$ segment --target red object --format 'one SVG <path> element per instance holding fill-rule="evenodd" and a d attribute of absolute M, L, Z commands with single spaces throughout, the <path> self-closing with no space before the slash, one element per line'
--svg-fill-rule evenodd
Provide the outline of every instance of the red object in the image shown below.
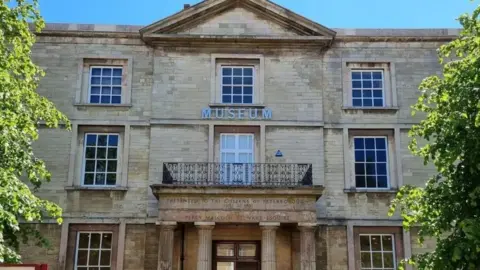
<path fill-rule="evenodd" d="M 46 264 L 0 264 L 0 267 L 9 268 L 10 268 L 13 270 L 15 270 L 15 268 L 22 267 L 34 267 L 35 270 L 48 270 L 48 265 Z"/>

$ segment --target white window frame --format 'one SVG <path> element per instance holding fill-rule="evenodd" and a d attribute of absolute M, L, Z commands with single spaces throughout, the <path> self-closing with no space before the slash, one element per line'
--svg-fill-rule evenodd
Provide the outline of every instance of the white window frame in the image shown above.
<path fill-rule="evenodd" d="M 352 161 L 353 167 L 353 175 L 354 179 L 353 180 L 355 184 L 355 188 L 361 190 L 387 190 L 391 188 L 390 177 L 389 155 L 390 153 L 388 136 L 363 136 L 359 135 L 357 136 L 352 136 L 353 152 L 353 163 Z M 358 187 L 356 185 L 356 180 L 355 165 L 356 161 L 355 156 L 355 150 L 356 152 L 355 144 L 354 142 L 355 138 L 372 138 L 376 139 L 377 138 L 381 138 L 385 139 L 386 147 L 385 152 L 386 150 L 386 167 L 387 187 Z M 378 186 L 378 181 L 376 178 L 376 182 L 377 186 Z M 365 182 L 367 185 L 367 180 L 365 177 Z M 375 177 L 376 176 L 378 176 L 376 171 Z M 376 160 L 375 162 L 375 166 L 377 164 Z M 364 149 L 362 150 L 366 151 L 368 150 Z M 377 150 L 375 146 L 375 151 Z M 367 175 L 365 171 L 365 176 Z"/>
<path fill-rule="evenodd" d="M 351 91 L 350 95 L 352 107 L 359 108 L 383 108 L 387 107 L 386 102 L 386 93 L 385 89 L 386 85 L 385 80 L 385 73 L 386 75 L 385 69 L 382 68 L 374 69 L 351 68 L 353 69 L 350 69 L 350 91 Z M 363 86 L 358 90 L 360 90 L 362 94 L 361 98 L 354 98 L 353 95 L 353 73 L 355 72 L 359 72 L 363 75 L 363 72 L 379 72 L 383 75 L 381 80 L 382 84 L 381 92 L 382 90 L 382 106 L 375 106 L 374 104 L 374 100 L 380 98 L 374 98 L 373 92 L 375 88 L 373 88 L 373 78 L 371 79 L 372 83 L 372 88 L 363 88 Z M 372 92 L 372 97 L 370 98 L 372 101 L 372 106 L 357 106 L 353 105 L 353 99 L 358 99 L 362 100 L 362 105 L 364 100 L 363 93 L 363 92 L 367 90 L 371 90 Z M 358 81 L 363 82 L 363 78 Z M 377 92 L 379 88 L 376 88 Z M 359 80 L 354 80 L 357 81 Z"/>
<path fill-rule="evenodd" d="M 360 254 L 359 252 L 360 259 L 359 257 L 360 263 L 360 270 L 373 270 L 377 269 L 382 270 L 386 269 L 387 270 L 396 270 L 397 268 L 396 247 L 396 241 L 395 234 L 381 233 L 377 234 L 373 233 L 369 234 L 362 234 L 362 233 L 358 235 L 359 239 L 359 248 Z M 383 248 L 383 241 L 380 241 L 381 245 L 381 250 L 379 251 L 373 251 L 372 248 L 371 237 L 373 236 L 380 236 L 380 240 L 384 236 L 390 236 L 392 239 L 392 250 L 390 251 L 384 251 Z M 370 254 L 371 262 L 371 267 L 369 268 L 362 268 L 361 265 L 361 255 L 362 253 L 366 253 L 368 252 Z M 385 253 L 391 253 L 393 256 L 393 268 L 385 268 L 383 267 L 384 261 L 383 254 Z M 373 253 L 381 253 L 382 255 L 382 268 L 374 268 L 373 265 Z M 368 236 L 370 244 L 369 243 L 370 249 L 370 251 L 366 251 L 362 251 L 361 246 L 361 237 L 363 236 Z"/>
<path fill-rule="evenodd" d="M 113 263 L 112 261 L 113 255 L 114 233 L 110 231 L 77 231 L 76 240 L 75 250 L 75 254 L 74 269 L 77 270 L 78 268 L 82 268 L 99 267 L 97 268 L 106 267 L 110 267 L 112 270 L 114 261 Z M 98 250 L 99 252 L 99 262 L 100 264 L 101 256 L 101 251 L 105 250 L 109 250 L 110 252 L 110 264 L 107 266 L 99 266 L 101 265 L 91 266 L 89 265 L 89 261 L 90 251 L 92 250 Z M 86 250 L 88 255 L 87 258 L 87 265 L 85 266 L 78 266 L 78 254 L 80 250 Z M 100 234 L 100 239 L 99 248 L 97 249 L 92 249 L 90 248 L 91 238 L 91 234 Z M 88 248 L 79 248 L 80 241 L 80 234 L 84 233 L 82 234 L 88 234 L 90 235 Z M 111 234 L 111 245 L 109 249 L 106 249 L 102 248 L 101 243 L 102 245 L 102 239 L 104 234 Z"/>
<path fill-rule="evenodd" d="M 120 170 L 121 162 L 121 158 L 120 156 L 123 143 L 121 134 L 117 132 L 85 132 L 83 135 L 83 152 L 82 159 L 81 182 L 81 186 L 88 187 L 114 187 L 118 186 L 121 181 L 121 168 Z M 95 184 L 96 172 L 96 161 L 95 164 L 94 181 L 92 185 L 85 185 L 85 171 L 87 158 L 86 157 L 87 139 L 86 139 L 88 135 L 97 135 L 95 136 L 104 135 L 118 135 L 117 151 L 117 155 L 116 162 L 117 160 L 116 174 L 116 178 L 115 185 L 107 185 L 107 178 L 105 178 L 105 185 L 99 185 Z M 108 168 L 108 159 L 105 159 L 107 168 Z M 96 150 L 98 147 L 98 145 L 95 145 Z M 107 151 L 107 158 L 108 156 L 108 149 Z M 97 160 L 95 156 L 95 161 Z"/>
<path fill-rule="evenodd" d="M 249 65 L 247 64 L 243 65 L 239 65 L 221 64 L 220 67 L 220 75 L 219 73 L 220 84 L 221 104 L 246 105 L 250 105 L 255 104 L 256 88 L 256 77 L 255 75 L 257 71 L 255 65 Z M 223 80 L 224 76 L 223 73 L 224 68 L 228 68 L 232 69 L 232 75 L 230 76 L 232 79 L 232 83 L 227 86 L 232 86 L 232 91 L 230 95 L 231 97 L 231 102 L 229 103 L 223 102 L 223 88 L 225 85 L 223 84 Z M 241 68 L 243 73 L 243 68 L 251 68 L 252 70 L 252 84 L 250 85 L 244 85 L 243 82 L 244 75 L 238 76 L 233 76 L 233 69 L 237 68 Z M 242 92 L 241 96 L 242 98 L 242 102 L 240 103 L 233 103 L 233 87 L 235 87 L 236 86 L 241 86 L 242 88 Z M 252 87 L 252 102 L 250 103 L 244 103 L 243 100 L 244 95 L 245 95 L 243 91 L 245 86 Z M 233 77 L 241 77 L 242 79 L 242 84 L 240 85 L 235 85 L 233 82 Z"/>
<path fill-rule="evenodd" d="M 368 110 L 372 109 L 387 110 L 398 110 L 398 102 L 396 84 L 396 73 L 395 62 L 387 58 L 384 59 L 380 58 L 342 58 L 342 75 L 343 97 L 343 109 Z M 364 71 L 373 70 L 383 70 L 383 91 L 384 107 L 358 107 L 360 106 L 353 107 L 352 90 L 352 79 L 351 72 L 356 70 L 366 70 Z"/>
<path fill-rule="evenodd" d="M 123 104 L 125 97 L 123 83 L 124 70 L 123 66 L 118 66 L 116 65 L 106 66 L 93 65 L 89 67 L 89 74 L 88 93 L 87 102 L 88 104 L 109 105 L 114 105 L 112 106 Z M 102 86 L 108 86 L 101 83 L 103 77 L 102 73 L 99 77 L 100 79 L 100 85 L 92 85 L 91 81 L 93 76 L 93 69 L 101 69 L 101 72 L 103 72 L 103 69 L 112 69 L 112 74 L 110 77 L 112 80 L 110 85 L 111 89 L 110 95 L 110 103 L 101 103 L 101 96 L 108 96 L 102 94 Z M 121 80 L 120 85 L 113 85 L 113 69 L 121 69 L 121 77 L 120 75 Z M 92 91 L 92 87 L 96 87 L 95 86 L 100 88 L 100 93 L 98 94 L 99 98 L 99 103 L 92 103 L 91 101 Z M 119 95 L 113 95 L 113 87 L 119 87 L 121 92 L 120 95 L 120 103 L 111 103 L 111 97 Z"/>

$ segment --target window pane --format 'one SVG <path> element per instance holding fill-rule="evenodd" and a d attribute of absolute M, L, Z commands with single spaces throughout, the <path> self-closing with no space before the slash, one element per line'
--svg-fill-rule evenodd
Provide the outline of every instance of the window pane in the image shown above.
<path fill-rule="evenodd" d="M 112 234 L 110 233 L 104 233 L 102 236 L 102 248 L 111 248 L 112 236 Z"/>
<path fill-rule="evenodd" d="M 94 174 L 92 173 L 86 173 L 84 177 L 84 185 L 93 185 L 94 181 Z"/>
<path fill-rule="evenodd" d="M 222 257 L 229 257 L 234 256 L 234 244 L 217 244 L 216 247 L 216 255 Z"/>
<path fill-rule="evenodd" d="M 102 77 L 102 85 L 111 85 L 112 81 L 113 80 L 109 77 Z"/>
<path fill-rule="evenodd" d="M 97 148 L 93 147 L 86 147 L 86 151 L 85 156 L 87 158 L 95 158 L 95 149 Z"/>
<path fill-rule="evenodd" d="M 382 253 L 377 252 L 373 252 L 375 253 L 372 253 L 373 265 L 374 268 L 379 268 L 381 269 L 383 264 L 382 261 Z"/>
<path fill-rule="evenodd" d="M 381 236 L 377 235 L 372 235 L 371 238 L 371 243 L 372 251 L 381 251 Z"/>
<path fill-rule="evenodd" d="M 225 94 L 231 94 L 232 92 L 232 87 L 230 86 L 223 86 L 222 89 L 222 93 Z"/>
<path fill-rule="evenodd" d="M 107 135 L 98 135 L 98 143 L 96 143 L 100 146 L 106 146 L 107 144 Z"/>
<path fill-rule="evenodd" d="M 352 88 L 357 89 L 362 87 L 362 82 L 360 81 L 352 81 Z"/>
<path fill-rule="evenodd" d="M 104 160 L 97 160 L 96 163 L 96 172 L 105 172 L 106 168 L 106 161 Z"/>
<path fill-rule="evenodd" d="M 366 174 L 369 175 L 374 175 L 376 174 L 375 163 L 366 163 Z"/>
<path fill-rule="evenodd" d="M 112 69 L 110 68 L 103 68 L 102 72 L 102 76 L 111 76 L 112 74 Z"/>
<path fill-rule="evenodd" d="M 88 248 L 89 246 L 89 234 L 87 233 L 79 233 L 79 238 L 78 247 L 81 248 Z"/>
<path fill-rule="evenodd" d="M 88 136 L 87 134 L 86 142 L 87 140 L 87 145 L 91 145 L 92 146 L 96 145 L 97 137 L 97 136 L 93 134 L 89 134 Z"/>
<path fill-rule="evenodd" d="M 383 104 L 383 99 L 374 99 L 374 106 L 377 107 L 381 107 L 385 106 Z"/>
<path fill-rule="evenodd" d="M 243 97 L 243 103 L 246 104 L 251 104 L 253 101 L 252 96 L 248 95 L 247 95 Z"/>
<path fill-rule="evenodd" d="M 100 246 L 100 234 L 98 233 L 92 233 L 91 235 L 90 248 L 99 248 Z"/>
<path fill-rule="evenodd" d="M 253 93 L 253 87 L 247 86 L 243 88 L 243 93 L 247 95 L 252 95 Z"/>
<path fill-rule="evenodd" d="M 233 80 L 233 84 L 236 85 L 241 85 L 242 83 L 242 77 L 234 77 Z"/>
<path fill-rule="evenodd" d="M 238 95 L 234 95 L 236 96 L 233 96 L 233 103 L 237 104 L 242 103 L 242 96 Z"/>
<path fill-rule="evenodd" d="M 239 244 L 239 256 L 244 257 L 255 257 L 256 255 L 256 245 L 254 244 Z"/>
<path fill-rule="evenodd" d="M 242 76 L 242 68 L 234 68 L 233 71 L 233 75 Z"/>
<path fill-rule="evenodd" d="M 369 236 L 361 235 L 360 238 L 360 250 L 363 251 L 370 251 L 370 238 Z"/>
<path fill-rule="evenodd" d="M 88 251 L 86 250 L 78 250 L 77 257 L 77 265 L 87 265 L 88 253 Z"/>
<path fill-rule="evenodd" d="M 383 94 L 382 90 L 373 90 L 373 97 L 380 98 L 384 97 L 383 96 Z"/>
<path fill-rule="evenodd" d="M 377 138 L 375 139 L 376 143 L 376 149 L 386 149 L 385 140 L 384 138 Z"/>
<path fill-rule="evenodd" d="M 113 76 L 122 76 L 122 69 L 120 68 L 114 68 L 113 71 Z"/>
<path fill-rule="evenodd" d="M 217 262 L 216 264 L 217 268 L 215 269 L 220 270 L 232 270 L 236 269 L 234 267 L 234 262 Z"/>
<path fill-rule="evenodd" d="M 105 185 L 105 174 L 103 173 L 97 173 L 95 179 L 95 185 Z"/>
<path fill-rule="evenodd" d="M 378 178 L 378 187 L 381 188 L 387 188 L 388 186 L 388 180 L 387 176 L 380 176 L 376 177 Z"/>
<path fill-rule="evenodd" d="M 370 268 L 371 266 L 371 254 L 366 252 L 362 252 L 361 255 L 361 267 L 364 268 Z"/>
<path fill-rule="evenodd" d="M 88 172 L 94 172 L 95 170 L 95 161 L 93 160 L 87 160 L 85 163 L 85 171 Z"/>
<path fill-rule="evenodd" d="M 232 102 L 231 95 L 223 95 L 222 98 L 222 102 L 225 103 L 230 103 Z"/>
<path fill-rule="evenodd" d="M 366 186 L 365 176 L 356 176 L 356 187 L 359 188 L 365 188 Z"/>
<path fill-rule="evenodd" d="M 89 260 L 88 261 L 90 266 L 97 266 L 99 263 L 99 251 L 97 250 L 90 250 L 89 256 Z"/>
<path fill-rule="evenodd" d="M 111 87 L 102 87 L 102 95 L 110 95 L 111 93 Z"/>
<path fill-rule="evenodd" d="M 222 75 L 232 75 L 232 69 L 230 68 L 222 68 Z"/>
<path fill-rule="evenodd" d="M 375 188 L 377 187 L 376 182 L 376 177 L 374 176 L 367 176 L 367 187 L 370 188 Z"/>
<path fill-rule="evenodd" d="M 364 149 L 365 145 L 364 147 L 364 138 L 355 138 L 354 141 L 355 149 Z"/>
<path fill-rule="evenodd" d="M 237 87 L 233 87 L 233 94 L 242 94 L 242 87 L 240 86 L 235 86 Z"/>
<path fill-rule="evenodd" d="M 113 78 L 112 83 L 114 85 L 121 85 L 122 81 L 122 78 Z"/>
<path fill-rule="evenodd" d="M 376 160 L 375 155 L 375 151 L 369 150 L 371 151 L 365 151 L 366 155 L 366 161 L 369 162 L 374 162 Z"/>
<path fill-rule="evenodd" d="M 96 86 L 92 86 L 91 89 L 91 94 L 100 94 L 100 87 Z"/>
<path fill-rule="evenodd" d="M 393 253 L 383 253 L 384 267 L 385 268 L 394 268 L 394 262 Z"/>
<path fill-rule="evenodd" d="M 364 175 L 365 173 L 365 163 L 355 163 L 355 174 L 358 175 Z"/>
<path fill-rule="evenodd" d="M 109 250 L 104 250 L 102 251 L 101 252 L 100 265 L 105 266 L 111 265 L 110 264 L 111 256 L 111 251 Z"/>
<path fill-rule="evenodd" d="M 382 151 L 377 151 L 376 154 L 377 161 L 382 162 L 386 162 L 386 151 L 380 150 Z"/>
<path fill-rule="evenodd" d="M 96 157 L 99 159 L 105 159 L 106 157 L 106 148 L 97 148 L 97 153 Z"/>
<path fill-rule="evenodd" d="M 365 145 L 366 149 L 375 149 L 375 139 L 373 138 L 365 138 Z"/>
<path fill-rule="evenodd" d="M 352 72 L 352 79 L 361 79 L 361 73 L 359 72 Z"/>
<path fill-rule="evenodd" d="M 252 85 L 253 83 L 253 77 L 245 77 L 243 81 L 244 84 L 247 85 Z"/>
<path fill-rule="evenodd" d="M 373 88 L 382 88 L 383 85 L 381 80 L 377 80 L 373 81 Z M 381 93 L 383 91 L 379 90 L 381 91 L 377 91 Z"/>
<path fill-rule="evenodd" d="M 223 77 L 222 81 L 224 85 L 225 84 L 232 84 L 232 78 L 230 77 Z"/>
<path fill-rule="evenodd" d="M 386 175 L 387 173 L 387 167 L 386 163 L 377 163 L 377 169 L 376 167 L 377 174 L 382 175 Z"/>
<path fill-rule="evenodd" d="M 91 84 L 94 85 L 99 85 L 101 81 L 101 77 L 91 77 Z"/>
<path fill-rule="evenodd" d="M 101 103 L 104 104 L 109 104 L 111 103 L 110 98 L 112 97 L 108 96 L 101 96 Z"/>
<path fill-rule="evenodd" d="M 237 265 L 236 270 L 247 270 L 258 269 L 258 262 L 237 262 Z M 221 269 L 216 269 L 219 270 Z"/>
<path fill-rule="evenodd" d="M 107 175 L 107 179 L 106 184 L 109 185 L 115 185 L 116 183 L 116 173 L 108 173 Z"/>
<path fill-rule="evenodd" d="M 352 102 L 353 106 L 362 106 L 362 99 L 353 99 L 353 104 Z"/>
<path fill-rule="evenodd" d="M 121 95 L 121 87 L 113 87 L 112 90 L 112 94 L 115 95 Z"/>
<path fill-rule="evenodd" d="M 371 72 L 364 72 L 366 71 L 362 72 L 362 79 L 371 79 L 372 77 L 372 76 Z"/>
<path fill-rule="evenodd" d="M 108 165 L 107 170 L 109 172 L 116 172 L 117 170 L 117 161 L 115 160 L 111 161 L 108 161 Z"/>
<path fill-rule="evenodd" d="M 359 150 L 355 151 L 355 161 L 356 161 L 360 162 L 365 161 L 365 152 L 362 150 Z"/>
<path fill-rule="evenodd" d="M 392 236 L 390 235 L 385 235 L 383 236 L 382 237 L 383 250 L 385 251 L 392 251 L 393 249 L 392 240 Z"/>
<path fill-rule="evenodd" d="M 363 88 L 372 88 L 372 81 L 368 80 L 369 81 L 363 81 L 362 84 Z M 370 94 L 369 96 L 371 96 Z"/>
<path fill-rule="evenodd" d="M 120 104 L 121 102 L 121 96 L 112 96 L 111 99 L 111 103 L 114 104 Z"/>
<path fill-rule="evenodd" d="M 92 75 L 99 76 L 101 75 L 101 69 L 99 68 L 92 68 Z"/>
<path fill-rule="evenodd" d="M 100 103 L 100 96 L 96 95 L 92 95 L 90 98 L 90 103 Z"/>
<path fill-rule="evenodd" d="M 382 77 L 382 72 L 378 72 L 380 71 L 376 72 L 373 72 L 373 79 L 382 79 L 383 75 Z"/>
<path fill-rule="evenodd" d="M 118 144 L 118 135 L 109 135 L 108 138 L 108 145 L 111 146 L 117 146 Z"/>
<path fill-rule="evenodd" d="M 117 148 L 108 148 L 108 156 L 107 154 L 108 159 L 116 159 L 117 157 Z"/>
<path fill-rule="evenodd" d="M 353 90 L 352 92 L 352 96 L 355 97 L 360 98 L 362 94 L 361 90 Z"/>

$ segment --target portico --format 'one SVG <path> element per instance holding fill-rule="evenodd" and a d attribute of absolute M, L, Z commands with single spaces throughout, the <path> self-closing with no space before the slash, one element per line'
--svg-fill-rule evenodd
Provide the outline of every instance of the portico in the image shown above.
<path fill-rule="evenodd" d="M 159 202 L 159 220 L 157 224 L 160 228 L 158 270 L 172 269 L 172 265 L 177 262 L 184 263 L 184 269 L 208 270 L 259 269 L 266 270 L 289 269 L 315 270 L 315 237 L 316 219 L 315 204 L 324 187 L 304 186 L 293 187 L 217 186 L 163 184 L 151 186 L 153 191 Z"/>

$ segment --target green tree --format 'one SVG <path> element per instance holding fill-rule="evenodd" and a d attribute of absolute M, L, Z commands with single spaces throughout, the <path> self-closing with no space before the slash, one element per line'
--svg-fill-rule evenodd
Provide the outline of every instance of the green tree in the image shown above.
<path fill-rule="evenodd" d="M 44 26 L 44 22 L 38 11 L 38 5 L 37 0 L 32 1 L 18 0 L 11 2 L 7 0 L 1 0 L 0 5 L 0 262 L 17 262 L 21 259 L 18 253 L 19 243 L 30 237 L 44 244 L 45 242 L 41 235 L 30 226 L 19 226 L 24 222 L 39 222 L 48 217 L 61 222 L 61 209 L 54 203 L 41 199 L 34 195 L 29 186 L 34 190 L 39 188 L 42 182 L 50 180 L 50 174 L 46 168 L 44 162 L 35 156 L 32 149 L 32 142 L 38 139 L 38 129 L 40 124 L 55 128 L 61 125 L 69 128 L 70 124 L 66 116 L 59 112 L 52 103 L 36 92 L 39 80 L 44 74 L 42 70 L 31 61 L 31 49 L 35 41 L 35 35 L 29 28 L 29 24 L 33 25 L 36 31 L 40 31 Z"/>
<path fill-rule="evenodd" d="M 480 34 L 479 7 L 470 15 L 462 15 L 459 20 L 463 28 L 459 37 L 451 42 L 440 47 L 438 51 L 443 71 L 443 76 L 431 76 L 424 79 L 420 86 L 421 94 L 416 104 L 412 107 L 414 112 L 420 112 L 426 115 L 425 119 L 410 130 L 411 142 L 409 148 L 414 154 L 423 158 L 425 164 L 434 164 L 438 173 L 427 181 L 425 187 L 406 186 L 401 188 L 392 204 L 391 213 L 399 208 L 406 228 L 418 226 L 421 243 L 427 238 L 436 239 L 436 246 L 434 251 L 413 256 L 412 261 L 418 269 L 446 269 L 450 270 L 465 269 L 480 269 Z M 415 138 L 421 139 L 423 143 L 418 143 Z"/>

